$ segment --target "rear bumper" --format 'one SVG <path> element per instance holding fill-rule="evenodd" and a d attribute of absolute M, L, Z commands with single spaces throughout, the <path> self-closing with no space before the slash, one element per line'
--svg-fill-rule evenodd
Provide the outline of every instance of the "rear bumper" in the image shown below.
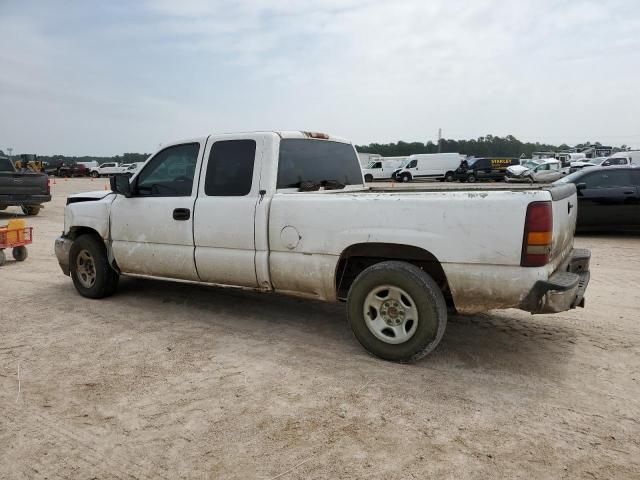
<path fill-rule="evenodd" d="M 51 195 L 32 195 L 24 194 L 26 195 L 14 194 L 8 194 L 4 195 L 0 195 L 0 205 L 12 206 L 16 206 L 29 205 L 27 206 L 38 205 L 51 201 Z"/>
<path fill-rule="evenodd" d="M 70 275 L 69 260 L 69 255 L 71 246 L 73 241 L 65 237 L 61 236 L 55 240 L 54 248 L 56 256 L 58 260 L 60 266 L 64 274 L 68 276 Z"/>
<path fill-rule="evenodd" d="M 519 307 L 521 309 L 536 314 L 563 312 L 578 307 L 584 307 L 584 295 L 590 279 L 589 265 L 591 254 L 589 250 L 583 249 L 574 249 L 566 267 L 556 272 L 547 280 L 541 280 L 536 282 Z"/>

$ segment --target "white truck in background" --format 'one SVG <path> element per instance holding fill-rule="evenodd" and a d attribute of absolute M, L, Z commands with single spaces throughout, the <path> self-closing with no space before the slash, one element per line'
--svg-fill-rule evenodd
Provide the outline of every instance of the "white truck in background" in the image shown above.
<path fill-rule="evenodd" d="M 403 164 L 406 163 L 406 157 L 382 157 L 382 158 L 372 161 L 368 164 L 366 168 L 363 168 L 363 173 L 365 182 L 371 182 L 375 180 L 379 180 L 392 179 L 392 176 L 395 171 L 402 167 Z"/>
<path fill-rule="evenodd" d="M 394 172 L 393 177 L 396 181 L 408 182 L 414 179 L 436 179 L 442 181 L 452 182 L 455 178 L 455 170 L 460 166 L 460 162 L 467 157 L 458 153 L 437 153 L 433 154 L 418 154 L 409 156 L 405 165 Z"/>
<path fill-rule="evenodd" d="M 346 301 L 349 324 L 359 342 L 370 352 L 389 361 L 410 362 L 432 352 L 444 334 L 449 311 L 472 313 L 495 309 L 517 308 L 533 313 L 561 312 L 582 305 L 589 278 L 590 251 L 572 248 L 578 206 L 575 185 L 513 186 L 430 185 L 420 189 L 378 189 L 366 187 L 354 147 L 346 140 L 320 133 L 282 131 L 211 135 L 169 144 L 150 157 L 131 179 L 119 174 L 111 178 L 111 190 L 70 195 L 65 209 L 63 234 L 55 242 L 55 252 L 63 272 L 71 276 L 78 293 L 89 298 L 103 298 L 115 293 L 120 275 L 165 279 L 280 293 L 331 302 Z"/>
<path fill-rule="evenodd" d="M 122 168 L 119 163 L 115 162 L 107 162 L 101 164 L 96 167 L 90 168 L 89 175 L 94 178 L 97 178 L 103 176 L 109 176 L 122 173 L 124 172 L 123 166 Z"/>

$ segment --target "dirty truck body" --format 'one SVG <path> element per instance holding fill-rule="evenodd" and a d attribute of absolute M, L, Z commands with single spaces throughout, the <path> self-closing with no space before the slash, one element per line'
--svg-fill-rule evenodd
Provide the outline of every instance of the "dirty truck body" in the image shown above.
<path fill-rule="evenodd" d="M 64 274 L 71 275 L 80 294 L 96 299 L 114 293 L 120 274 L 245 288 L 331 301 L 347 300 L 348 319 L 356 336 L 366 349 L 382 358 L 398 361 L 413 361 L 433 350 L 443 335 L 448 311 L 467 313 L 514 307 L 534 313 L 553 313 L 581 306 L 589 277 L 589 251 L 572 249 L 577 207 L 575 186 L 473 187 L 374 190 L 365 186 L 355 150 L 346 140 L 307 132 L 262 132 L 211 136 L 170 144 L 151 157 L 131 179 L 112 178 L 112 190 L 70 196 L 66 204 L 64 234 L 56 240 L 55 251 Z"/>

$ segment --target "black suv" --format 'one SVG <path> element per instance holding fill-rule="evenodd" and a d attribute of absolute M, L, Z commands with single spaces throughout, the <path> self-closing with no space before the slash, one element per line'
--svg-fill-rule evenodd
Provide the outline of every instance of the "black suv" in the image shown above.
<path fill-rule="evenodd" d="M 468 182 L 472 183 L 476 181 L 491 180 L 503 180 L 506 170 L 509 166 L 521 164 L 518 158 L 497 158 L 487 157 L 485 158 L 472 158 L 467 160 L 463 160 L 454 173 L 454 177 L 461 182 Z"/>

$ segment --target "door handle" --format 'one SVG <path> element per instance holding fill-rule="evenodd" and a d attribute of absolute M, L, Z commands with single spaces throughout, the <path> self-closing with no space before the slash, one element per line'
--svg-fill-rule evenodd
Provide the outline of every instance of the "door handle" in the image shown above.
<path fill-rule="evenodd" d="M 176 220 L 181 221 L 185 221 L 190 219 L 190 210 L 186 208 L 177 208 L 173 210 L 173 219 Z"/>

